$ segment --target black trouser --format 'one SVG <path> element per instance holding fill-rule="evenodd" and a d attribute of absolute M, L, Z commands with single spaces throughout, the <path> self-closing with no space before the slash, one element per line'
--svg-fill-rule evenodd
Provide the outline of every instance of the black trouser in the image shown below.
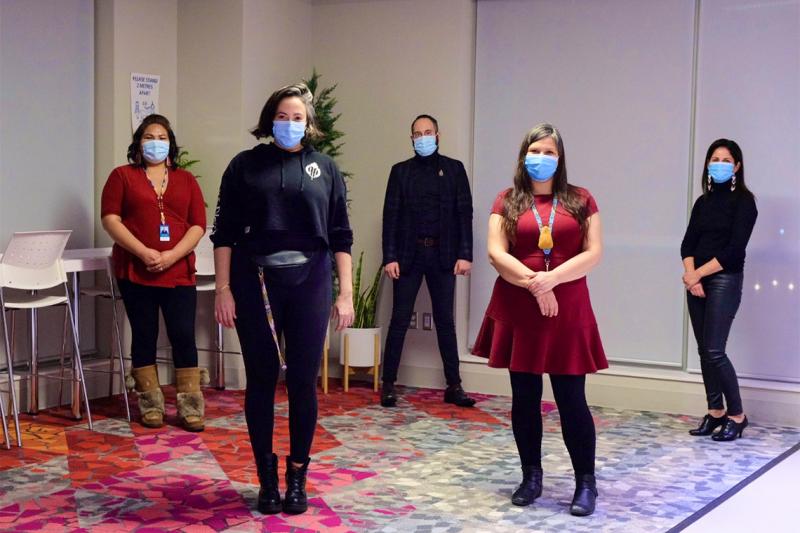
<path fill-rule="evenodd" d="M 289 401 L 290 456 L 295 463 L 303 463 L 308 459 L 317 422 L 317 396 L 316 385 L 331 307 L 331 265 L 329 253 L 322 251 L 316 254 L 305 273 L 293 280 L 289 274 L 279 281 L 266 275 L 266 285 L 278 335 L 283 337 L 287 368 L 285 378 Z M 245 414 L 254 455 L 258 463 L 272 453 L 275 392 L 280 369 L 277 351 L 267 320 L 256 266 L 245 251 L 233 248 L 230 283 L 236 306 L 236 326 L 244 359 L 247 381 L 245 400 Z"/>
<path fill-rule="evenodd" d="M 198 367 L 198 356 L 195 338 L 195 320 L 197 295 L 195 286 L 177 286 L 173 288 L 147 286 L 118 278 L 117 282 L 131 327 L 132 338 L 131 347 L 132 366 L 138 368 L 156 364 L 157 343 L 159 332 L 159 307 L 163 315 L 168 337 L 172 348 L 172 355 L 175 368 Z"/>
<path fill-rule="evenodd" d="M 393 281 L 393 307 L 391 320 L 385 346 L 384 356 L 383 381 L 389 383 L 396 381 L 406 333 L 408 328 L 418 292 L 424 276 L 430 295 L 440 354 L 443 362 L 445 377 L 448 385 L 460 385 L 459 360 L 453 312 L 455 284 L 454 265 L 444 270 L 440 264 L 438 247 L 425 247 L 419 246 L 413 264 L 405 271 L 401 270 L 399 279 Z"/>
<path fill-rule="evenodd" d="M 741 300 L 743 281 L 743 273 L 733 273 L 721 272 L 701 280 L 706 297 L 701 298 L 688 293 L 688 309 L 699 352 L 701 367 L 709 409 L 724 410 L 723 395 L 727 404 L 727 415 L 737 416 L 743 413 L 737 377 L 733 366 L 726 353 L 726 343 L 733 321 Z"/>
<path fill-rule="evenodd" d="M 549 375 L 560 417 L 563 438 L 570 456 L 575 475 L 594 474 L 596 437 L 594 422 L 585 397 L 585 375 Z M 542 424 L 541 401 L 543 384 L 541 375 L 510 371 L 510 377 L 512 388 L 512 427 L 522 466 L 541 467 Z"/>

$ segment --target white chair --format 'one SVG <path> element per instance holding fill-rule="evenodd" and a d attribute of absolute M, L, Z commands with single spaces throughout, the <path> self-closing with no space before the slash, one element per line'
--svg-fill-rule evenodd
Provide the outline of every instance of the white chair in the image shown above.
<path fill-rule="evenodd" d="M 35 392 L 38 386 L 38 365 L 36 350 L 36 311 L 42 308 L 59 305 L 66 306 L 72 333 L 74 349 L 74 366 L 78 374 L 77 379 L 74 375 L 69 380 L 79 382 L 83 393 L 89 430 L 93 430 L 89 401 L 83 370 L 74 315 L 70 301 L 70 296 L 61 256 L 71 233 L 68 229 L 62 231 L 42 231 L 14 233 L 0 261 L 0 304 L 7 363 L 7 372 L 18 446 L 22 446 L 21 433 L 19 423 L 19 410 L 14 385 L 13 357 L 5 314 L 6 310 L 27 310 L 31 311 L 32 343 L 29 379 L 32 398 L 37 399 Z M 48 289 L 54 289 L 60 285 L 63 289 L 63 294 L 58 291 L 39 293 Z"/>
<path fill-rule="evenodd" d="M 196 287 L 198 292 L 207 292 L 214 291 L 216 287 L 215 281 L 214 250 L 213 244 L 210 238 L 210 227 L 205 233 L 194 250 L 196 260 L 195 267 L 198 278 Z M 228 351 L 224 350 L 223 326 L 213 320 L 216 330 L 215 348 L 211 349 L 203 348 L 198 348 L 199 351 L 214 352 L 216 356 L 215 363 L 215 388 L 221 391 L 225 389 L 224 355 L 229 354 L 241 355 L 240 352 Z"/>

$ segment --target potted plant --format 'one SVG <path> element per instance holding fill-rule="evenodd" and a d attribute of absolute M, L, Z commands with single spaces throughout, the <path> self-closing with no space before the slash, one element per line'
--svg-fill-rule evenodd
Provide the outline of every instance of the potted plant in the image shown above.
<path fill-rule="evenodd" d="M 343 331 L 340 340 L 340 362 L 344 367 L 345 390 L 346 390 L 350 367 L 373 367 L 375 383 L 377 387 L 378 367 L 380 362 L 381 330 L 377 325 L 377 305 L 383 270 L 380 266 L 372 279 L 370 284 L 363 287 L 361 281 L 363 266 L 364 251 L 360 253 L 353 279 L 353 299 L 355 315 L 353 325 Z"/>

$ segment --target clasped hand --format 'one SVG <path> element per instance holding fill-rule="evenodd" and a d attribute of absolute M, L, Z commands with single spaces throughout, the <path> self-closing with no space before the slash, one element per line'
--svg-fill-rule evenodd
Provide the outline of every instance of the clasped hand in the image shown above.
<path fill-rule="evenodd" d="M 146 267 L 149 272 L 158 272 L 167 270 L 177 261 L 178 257 L 174 250 L 168 250 L 161 252 L 153 249 L 147 248 L 140 257 L 145 264 Z"/>
<path fill-rule="evenodd" d="M 533 272 L 529 277 L 527 288 L 536 298 L 548 292 L 552 292 L 553 288 L 559 284 L 555 273 L 553 272 L 539 271 L 541 272 Z"/>
<path fill-rule="evenodd" d="M 526 288 L 535 298 L 543 316 L 548 317 L 555 317 L 558 313 L 558 302 L 552 289 L 558 284 L 552 272 L 533 272 L 528 276 L 527 281 Z"/>
<path fill-rule="evenodd" d="M 695 269 L 684 273 L 682 280 L 685 287 L 691 294 L 697 297 L 704 298 L 705 295 L 701 281 L 701 277 Z"/>

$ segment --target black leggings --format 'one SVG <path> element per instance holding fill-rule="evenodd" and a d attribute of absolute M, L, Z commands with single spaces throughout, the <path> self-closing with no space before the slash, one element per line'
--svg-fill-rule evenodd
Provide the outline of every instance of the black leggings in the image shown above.
<path fill-rule="evenodd" d="M 702 283 L 706 297 L 702 298 L 687 293 L 688 309 L 699 352 L 702 374 L 706 392 L 708 409 L 724 410 L 723 395 L 727 406 L 727 414 L 732 416 L 741 415 L 743 411 L 737 376 L 734 368 L 726 352 L 727 339 L 742 297 L 743 273 L 721 272 L 703 279 Z"/>
<path fill-rule="evenodd" d="M 195 286 L 178 286 L 170 288 L 141 285 L 124 279 L 118 279 L 117 282 L 131 327 L 132 337 L 131 348 L 132 366 L 138 368 L 156 364 L 157 343 L 159 332 L 159 307 L 163 315 L 168 337 L 172 348 L 172 355 L 175 368 L 198 367 L 198 356 L 195 338 L 195 319 L 197 295 Z"/>
<path fill-rule="evenodd" d="M 575 475 L 594 474 L 595 450 L 596 440 L 594 422 L 585 397 L 585 375 L 550 375 L 551 382 L 562 426 L 562 434 L 571 459 Z M 512 390 L 512 426 L 522 466 L 541 467 L 542 422 L 541 401 L 543 384 L 541 375 L 510 371 Z"/>
<path fill-rule="evenodd" d="M 297 463 L 303 463 L 308 459 L 317 422 L 317 380 L 331 306 L 331 263 L 329 253 L 322 251 L 317 253 L 305 273 L 305 280 L 296 285 L 289 275 L 280 281 L 267 278 L 266 285 L 278 335 L 283 336 L 287 368 L 285 378 L 289 401 L 290 459 Z M 256 267 L 244 250 L 233 248 L 230 283 L 236 306 L 236 326 L 244 359 L 247 381 L 245 400 L 245 414 L 254 455 L 259 462 L 273 452 L 273 435 L 275 392 L 280 370 L 277 351 L 267 320 Z"/>

